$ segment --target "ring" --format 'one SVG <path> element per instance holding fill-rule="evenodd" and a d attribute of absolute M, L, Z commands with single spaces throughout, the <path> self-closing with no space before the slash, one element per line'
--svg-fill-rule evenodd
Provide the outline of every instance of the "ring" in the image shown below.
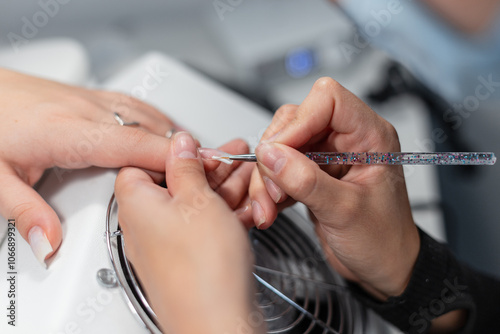
<path fill-rule="evenodd" d="M 138 126 L 139 124 L 139 122 L 124 122 L 120 115 L 116 112 L 114 112 L 114 116 L 115 120 L 120 124 L 118 125 L 125 126 Z"/>
<path fill-rule="evenodd" d="M 177 130 L 174 128 L 172 128 L 166 132 L 165 135 L 166 138 L 170 139 Z"/>

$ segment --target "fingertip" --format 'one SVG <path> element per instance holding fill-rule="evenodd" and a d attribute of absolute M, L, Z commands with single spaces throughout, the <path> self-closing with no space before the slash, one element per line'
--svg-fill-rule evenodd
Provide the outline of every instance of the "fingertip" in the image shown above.
<path fill-rule="evenodd" d="M 3 170 L 0 182 L 3 188 L 0 194 L 0 213 L 5 217 L 12 218 L 15 226 L 19 233 L 30 245 L 35 255 L 42 265 L 45 267 L 45 260 L 54 254 L 61 244 L 62 238 L 62 230 L 59 218 L 56 213 L 34 189 L 18 177 L 18 175 L 9 170 Z"/>
<path fill-rule="evenodd" d="M 43 267 L 47 269 L 46 260 L 53 256 L 60 245 L 62 241 L 62 230 L 59 218 L 52 208 L 45 203 L 41 205 L 38 204 L 30 205 L 30 209 L 26 210 L 16 217 L 16 226 L 22 237 L 27 241 L 31 248 L 34 255 Z"/>
<path fill-rule="evenodd" d="M 276 205 L 268 193 L 260 172 L 259 168 L 254 168 L 252 172 L 250 185 L 248 189 L 249 199 L 251 206 L 252 220 L 256 227 L 260 229 L 264 229 L 270 226 L 277 214 L 277 210 Z"/>
<path fill-rule="evenodd" d="M 258 145 L 255 150 L 256 156 L 259 163 L 268 169 L 274 174 L 279 174 L 287 162 L 287 157 L 286 152 L 281 149 L 280 146 L 284 146 L 279 144 L 269 142 L 265 142 Z"/>
<path fill-rule="evenodd" d="M 330 77 L 324 77 L 318 78 L 314 84 L 312 90 L 318 90 L 321 92 L 326 91 L 330 92 L 331 91 L 336 91 L 341 89 L 345 89 L 339 82 Z"/>
<path fill-rule="evenodd" d="M 254 220 L 255 226 L 259 229 L 266 221 L 266 216 L 264 211 L 262 207 L 258 201 L 255 200 L 251 202 L 252 214 Z"/>
<path fill-rule="evenodd" d="M 46 232 L 39 226 L 37 225 L 30 228 L 28 234 L 28 241 L 33 253 L 37 259 L 42 265 L 45 268 L 47 268 L 45 261 L 50 255 L 54 253 L 54 248 L 48 238 Z"/>
<path fill-rule="evenodd" d="M 178 192 L 183 193 L 187 196 L 202 189 L 210 188 L 204 169 L 203 163 L 200 154 L 193 138 L 188 132 L 178 132 L 172 137 L 171 149 L 166 160 L 166 182 L 169 193 L 173 196 Z"/>
<path fill-rule="evenodd" d="M 175 157 L 182 159 L 195 159 L 200 156 L 198 151 L 198 147 L 196 142 L 192 135 L 187 132 L 182 131 L 174 134 L 174 136 L 172 139 L 172 150 Z"/>
<path fill-rule="evenodd" d="M 269 228 L 272 224 L 276 218 L 277 212 L 276 205 L 270 200 L 259 199 L 261 200 L 252 200 L 251 205 L 252 214 L 255 225 L 258 229 L 263 230 Z"/>
<path fill-rule="evenodd" d="M 283 202 L 286 198 L 287 196 L 285 192 L 278 186 L 277 186 L 275 182 L 268 177 L 267 176 L 263 176 L 263 180 L 269 195 L 273 200 L 276 204 Z"/>

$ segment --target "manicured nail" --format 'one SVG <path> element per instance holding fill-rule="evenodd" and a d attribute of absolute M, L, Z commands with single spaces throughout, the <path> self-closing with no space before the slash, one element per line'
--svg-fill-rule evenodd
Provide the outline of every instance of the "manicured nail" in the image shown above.
<path fill-rule="evenodd" d="M 276 174 L 280 174 L 279 173 L 286 163 L 287 160 L 285 154 L 281 150 L 277 148 L 275 144 L 268 143 L 264 143 L 257 146 L 255 151 L 259 162 L 260 162 L 265 166 L 271 170 Z"/>
<path fill-rule="evenodd" d="M 264 211 L 261 206 L 257 201 L 252 201 L 251 206 L 252 204 L 252 214 L 257 228 L 260 229 L 260 227 L 264 224 L 266 220 Z"/>
<path fill-rule="evenodd" d="M 263 175 L 263 179 L 267 190 L 269 194 L 275 203 L 279 203 L 284 194 L 280 187 L 275 184 L 269 177 Z"/>
<path fill-rule="evenodd" d="M 29 243 L 34 254 L 40 263 L 46 268 L 47 268 L 45 261 L 46 256 L 51 253 L 53 249 L 44 232 L 39 226 L 34 226 L 29 230 L 28 237 Z"/>
<path fill-rule="evenodd" d="M 195 159 L 197 156 L 197 149 L 196 144 L 193 138 L 189 133 L 185 132 L 179 132 L 174 135 L 174 152 L 177 157 L 187 159 Z"/>
<path fill-rule="evenodd" d="M 222 162 L 226 164 L 232 164 L 233 160 L 221 158 L 223 157 L 227 157 L 231 155 L 231 154 L 215 149 L 209 148 L 198 148 L 198 150 L 202 158 L 202 159 L 211 160 L 216 160 Z"/>

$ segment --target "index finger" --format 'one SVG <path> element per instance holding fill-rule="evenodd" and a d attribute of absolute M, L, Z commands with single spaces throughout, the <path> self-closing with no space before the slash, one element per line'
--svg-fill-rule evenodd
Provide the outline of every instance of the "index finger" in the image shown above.
<path fill-rule="evenodd" d="M 295 148 L 301 147 L 314 137 L 328 129 L 333 132 L 332 144 L 337 151 L 361 151 L 388 150 L 398 150 L 399 146 L 395 132 L 391 125 L 372 110 L 361 100 L 334 80 L 326 77 L 317 80 L 307 97 L 297 110 L 293 119 L 284 127 L 276 135 L 272 140 Z"/>

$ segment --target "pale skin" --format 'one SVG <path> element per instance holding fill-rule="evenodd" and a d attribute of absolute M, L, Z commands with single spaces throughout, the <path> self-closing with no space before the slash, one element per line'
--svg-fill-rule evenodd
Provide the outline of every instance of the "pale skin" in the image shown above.
<path fill-rule="evenodd" d="M 115 190 L 120 208 L 120 220 L 124 227 L 126 249 L 146 290 L 151 296 L 153 304 L 159 311 L 161 325 L 165 328 L 177 329 L 179 333 L 198 332 L 203 325 L 187 321 L 180 310 L 189 311 L 206 308 L 209 322 L 217 320 L 212 331 L 204 328 L 204 333 L 220 333 L 220 330 L 234 329 L 236 319 L 246 319 L 251 312 L 252 290 L 248 275 L 252 263 L 241 222 L 248 226 L 256 223 L 265 228 L 271 225 L 279 209 L 296 201 L 306 204 L 331 264 L 344 277 L 357 283 L 376 298 L 383 300 L 400 294 L 405 290 L 419 251 L 419 236 L 412 217 L 401 167 L 389 166 L 356 166 L 349 168 L 321 168 L 302 155 L 303 150 L 328 151 L 399 151 L 399 142 L 393 127 L 375 113 L 359 99 L 330 78 L 322 78 L 316 83 L 308 96 L 300 106 L 284 106 L 277 113 L 256 150 L 259 162 L 254 170 L 249 188 L 250 208 L 246 197 L 246 189 L 234 189 L 234 195 L 242 204 L 238 205 L 240 222 L 223 201 L 209 190 L 198 155 L 181 159 L 170 150 L 167 154 L 166 182 L 171 182 L 168 191 L 155 185 L 152 178 L 137 169 L 126 169 L 118 176 Z M 464 315 L 457 310 L 433 321 L 433 330 L 439 333 L 451 332 L 461 326 Z M 195 208 L 193 188 L 206 192 L 203 198 L 210 204 L 196 209 L 198 214 L 189 215 L 188 224 L 180 208 Z M 208 277 L 205 279 L 183 279 L 183 277 Z M 221 294 L 220 302 L 212 293 Z M 182 299 L 178 293 L 182 283 Z M 261 212 L 255 208 L 257 202 L 261 208 Z M 173 284 L 163 284 L 167 278 Z"/>
<path fill-rule="evenodd" d="M 0 183 L 2 187 L 0 194 L 0 213 L 6 218 L 15 219 L 17 228 L 23 238 L 28 239 L 28 232 L 35 226 L 40 227 L 48 240 L 53 251 L 45 257 L 49 258 L 57 249 L 62 241 L 62 232 L 59 219 L 54 211 L 32 187 L 40 178 L 46 169 L 53 167 L 76 169 L 92 166 L 109 167 L 119 167 L 132 165 L 159 171 L 163 170 L 164 160 L 158 157 L 157 152 L 167 153 L 168 140 L 160 135 L 174 126 L 170 120 L 154 108 L 140 101 L 117 93 L 89 90 L 83 88 L 73 87 L 0 68 L 0 99 L 2 103 L 0 114 L 2 121 L 0 125 Z M 119 112 L 125 120 L 140 121 L 141 127 L 120 127 L 113 117 L 113 111 Z"/>
<path fill-rule="evenodd" d="M 50 244 L 52 251 L 39 260 L 41 261 L 52 256 L 57 250 L 62 241 L 62 232 L 59 218 L 54 211 L 32 187 L 48 168 L 55 167 L 70 169 L 78 169 L 93 166 L 114 168 L 128 166 L 134 166 L 157 172 L 163 172 L 165 168 L 165 158 L 170 146 L 170 141 L 164 134 L 175 126 L 171 120 L 152 106 L 131 97 L 118 93 L 84 89 L 29 76 L 0 68 L 0 114 L 2 121 L 0 125 L 0 214 L 7 219 L 15 219 L 16 226 L 22 237 L 28 241 L 29 231 L 34 227 L 40 227 Z M 223 196 L 232 194 L 227 190 L 231 183 L 220 184 L 227 179 L 228 172 L 226 167 L 208 163 L 204 166 L 210 173 L 211 183 Z M 125 122 L 138 121 L 140 126 L 120 126 L 114 118 L 113 112 L 118 112 Z M 239 153 L 246 153 L 248 149 L 244 143 L 236 142 L 230 146 Z M 240 176 L 245 174 L 239 171 Z"/>

